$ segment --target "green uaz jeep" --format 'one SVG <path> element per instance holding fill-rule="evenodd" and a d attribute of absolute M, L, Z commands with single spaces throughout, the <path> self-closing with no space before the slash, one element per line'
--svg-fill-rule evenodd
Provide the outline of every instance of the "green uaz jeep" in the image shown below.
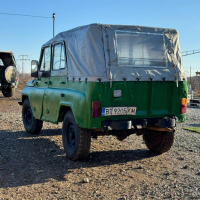
<path fill-rule="evenodd" d="M 0 90 L 2 90 L 2 94 L 6 97 L 10 97 L 14 95 L 15 91 L 16 86 L 17 88 L 18 80 L 18 74 L 16 66 L 15 57 L 14 59 L 14 54 L 10 51 L 0 51 Z"/>
<path fill-rule="evenodd" d="M 139 26 L 113 25 L 91 24 L 60 33 L 42 46 L 40 59 L 39 62 L 32 60 L 32 77 L 36 77 L 33 81 L 29 82 L 22 92 L 22 115 L 25 128 L 28 133 L 35 134 L 39 133 L 42 128 L 43 121 L 55 123 L 63 122 L 62 129 L 62 136 L 64 149 L 68 158 L 74 160 L 82 159 L 88 156 L 90 148 L 91 137 L 97 138 L 100 135 L 113 135 L 122 140 L 132 134 L 142 135 L 147 147 L 151 150 L 161 153 L 168 151 L 173 143 L 176 123 L 185 121 L 186 116 L 187 94 L 187 86 L 186 77 L 182 69 L 178 33 L 175 29 L 156 28 Z"/>

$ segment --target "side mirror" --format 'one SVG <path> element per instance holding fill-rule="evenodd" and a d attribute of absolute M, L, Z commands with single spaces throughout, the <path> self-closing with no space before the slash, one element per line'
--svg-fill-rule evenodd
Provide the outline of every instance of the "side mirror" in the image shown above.
<path fill-rule="evenodd" d="M 33 77 L 37 78 L 38 76 L 38 61 L 34 60 L 32 60 L 31 63 L 31 77 Z"/>

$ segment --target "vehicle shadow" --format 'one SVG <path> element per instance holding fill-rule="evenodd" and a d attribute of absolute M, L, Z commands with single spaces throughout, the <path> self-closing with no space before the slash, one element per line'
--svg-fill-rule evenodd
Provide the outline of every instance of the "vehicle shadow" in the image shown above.
<path fill-rule="evenodd" d="M 61 140 L 61 136 L 59 136 L 61 132 L 60 129 L 53 129 L 51 130 L 43 130 L 39 137 L 28 135 L 23 131 L 14 132 L 6 131 L 0 131 L 0 188 L 10 187 L 14 187 L 47 182 L 51 179 L 55 179 L 59 181 L 65 181 L 66 174 L 73 173 L 73 169 L 89 168 L 93 167 L 117 164 L 124 163 L 131 161 L 135 161 L 156 156 L 157 155 L 145 149 L 139 150 L 127 150 L 111 151 L 91 152 L 89 158 L 84 161 L 78 161 L 74 162 L 66 158 L 62 145 L 57 145 L 54 141 L 50 140 L 51 135 L 58 137 L 58 140 Z M 45 137 L 47 134 L 49 137 Z"/>
<path fill-rule="evenodd" d="M 200 124 L 188 124 L 187 127 L 200 127 Z"/>
<path fill-rule="evenodd" d="M 62 129 L 56 128 L 58 129 L 42 129 L 39 135 L 40 136 L 55 136 L 62 135 Z M 27 138 L 28 137 L 38 137 L 37 133 L 36 135 L 30 134 L 26 134 L 25 132 Z"/>

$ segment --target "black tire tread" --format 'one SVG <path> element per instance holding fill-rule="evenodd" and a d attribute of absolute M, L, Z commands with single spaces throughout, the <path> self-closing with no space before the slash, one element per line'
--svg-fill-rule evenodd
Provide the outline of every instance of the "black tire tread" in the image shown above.
<path fill-rule="evenodd" d="M 41 120 L 35 119 L 34 115 L 33 117 L 32 115 L 32 125 L 31 130 L 28 130 L 25 125 L 23 114 L 22 115 L 24 126 L 25 128 L 27 133 L 32 134 L 39 134 L 43 126 L 43 121 Z M 23 106 L 22 111 L 23 113 L 24 105 L 28 104 L 26 105 L 30 106 L 29 100 L 30 99 L 26 98 L 23 103 Z"/>
<path fill-rule="evenodd" d="M 33 128 L 31 132 L 28 133 L 32 134 L 39 134 L 43 126 L 43 121 L 36 119 L 35 119 L 33 123 Z"/>
<path fill-rule="evenodd" d="M 62 132 L 63 136 L 65 134 L 64 131 L 65 128 L 63 127 L 66 125 L 68 118 L 73 123 L 76 128 L 77 131 L 80 135 L 77 149 L 74 151 L 73 155 L 68 155 L 67 149 L 68 148 L 64 146 L 65 141 L 63 141 L 63 144 L 67 157 L 72 160 L 77 161 L 75 160 L 80 160 L 84 159 L 88 157 L 90 151 L 91 139 L 91 131 L 87 129 L 79 128 L 76 122 L 73 114 L 71 110 L 67 111 L 67 112 L 64 117 L 63 124 Z"/>
<path fill-rule="evenodd" d="M 75 156 L 74 160 L 84 159 L 88 157 L 90 151 L 91 139 L 91 133 L 87 130 L 79 128 L 80 134 L 81 132 L 80 136 L 80 140 L 79 147 L 76 157 Z"/>
<path fill-rule="evenodd" d="M 147 147 L 151 150 L 161 154 L 166 152 L 169 151 L 173 144 L 174 140 L 174 132 L 158 132 L 156 133 L 160 134 L 160 141 L 159 145 L 152 144 L 149 140 L 149 134 L 152 134 L 150 133 L 144 133 L 143 135 L 143 139 Z"/>
<path fill-rule="evenodd" d="M 3 93 L 4 97 L 12 97 L 15 93 L 15 88 L 5 88 L 7 89 L 3 88 L 2 91 L 2 95 Z"/>

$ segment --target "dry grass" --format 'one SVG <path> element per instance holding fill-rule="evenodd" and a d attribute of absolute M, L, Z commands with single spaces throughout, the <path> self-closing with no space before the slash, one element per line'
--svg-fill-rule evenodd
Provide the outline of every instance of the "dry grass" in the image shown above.
<path fill-rule="evenodd" d="M 23 88 L 26 86 L 26 83 L 33 79 L 30 74 L 26 74 L 24 75 L 20 74 L 19 77 L 19 81 L 18 88 L 22 89 Z"/>
<path fill-rule="evenodd" d="M 200 92 L 198 91 L 193 91 L 193 96 L 196 97 L 200 97 Z"/>

